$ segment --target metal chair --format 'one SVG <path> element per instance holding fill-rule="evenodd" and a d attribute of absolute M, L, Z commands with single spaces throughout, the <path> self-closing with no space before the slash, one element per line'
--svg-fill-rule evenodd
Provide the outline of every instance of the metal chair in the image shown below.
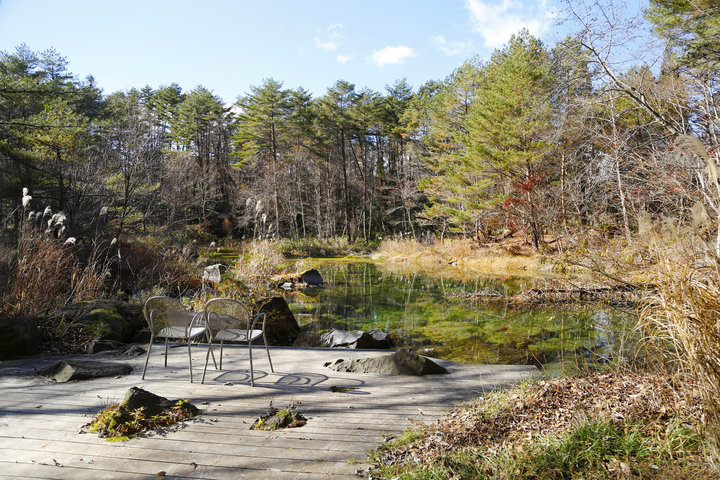
<path fill-rule="evenodd" d="M 190 373 L 190 381 L 193 381 L 192 372 L 191 341 L 205 334 L 207 330 L 203 325 L 196 325 L 197 321 L 202 319 L 202 312 L 195 314 L 191 320 L 190 313 L 178 300 L 169 297 L 161 296 L 155 296 L 147 299 L 143 310 L 144 316 L 150 328 L 151 336 L 148 346 L 146 359 L 142 377 L 144 380 L 146 372 L 152 345 L 156 338 L 165 338 L 165 367 L 167 367 L 168 345 L 169 339 L 187 341 Z"/>
<path fill-rule="evenodd" d="M 265 331 L 266 321 L 266 313 L 260 313 L 251 319 L 250 315 L 246 307 L 239 301 L 227 298 L 215 298 L 208 301 L 204 309 L 205 323 L 210 336 L 205 366 L 201 383 L 204 383 L 205 377 L 213 342 L 220 340 L 220 350 L 219 369 L 222 369 L 223 349 L 224 342 L 239 342 L 248 344 L 251 379 L 251 385 L 254 386 L 254 379 L 252 349 L 252 342 L 262 335 L 271 370 L 274 374 Z M 262 316 L 262 322 L 258 326 L 258 321 Z"/>

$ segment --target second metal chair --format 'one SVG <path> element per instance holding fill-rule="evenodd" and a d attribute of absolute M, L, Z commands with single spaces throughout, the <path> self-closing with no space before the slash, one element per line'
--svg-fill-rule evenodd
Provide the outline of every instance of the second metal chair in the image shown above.
<path fill-rule="evenodd" d="M 252 349 L 252 342 L 262 336 L 271 370 L 274 374 L 265 331 L 266 323 L 266 313 L 260 313 L 251 319 L 250 315 L 246 307 L 239 301 L 228 298 L 214 298 L 207 302 L 204 312 L 205 318 L 205 323 L 210 339 L 206 356 L 206 361 L 201 383 L 204 383 L 205 376 L 213 343 L 220 340 L 220 348 L 219 368 L 222 369 L 223 347 L 225 342 L 232 342 L 247 343 L 248 347 L 250 367 L 251 385 L 254 386 L 254 379 Z"/>

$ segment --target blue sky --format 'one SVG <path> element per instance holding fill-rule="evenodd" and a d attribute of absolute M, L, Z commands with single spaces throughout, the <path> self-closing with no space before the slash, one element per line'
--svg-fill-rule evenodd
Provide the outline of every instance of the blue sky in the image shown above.
<path fill-rule="evenodd" d="M 148 85 L 154 88 L 176 82 L 186 91 L 202 84 L 229 103 L 248 92 L 250 85 L 260 85 L 264 78 L 276 78 L 289 88 L 304 87 L 318 97 L 340 78 L 377 91 L 405 76 L 414 88 L 428 80 L 444 78 L 466 59 L 477 54 L 486 59 L 515 32 L 524 26 L 551 45 L 564 33 L 555 24 L 558 9 L 555 0 L 248 0 L 112 0 L 0 0 L 0 51 L 11 51 L 22 42 L 37 52 L 52 46 L 70 61 L 69 70 L 81 78 L 92 75 L 105 93 Z"/>

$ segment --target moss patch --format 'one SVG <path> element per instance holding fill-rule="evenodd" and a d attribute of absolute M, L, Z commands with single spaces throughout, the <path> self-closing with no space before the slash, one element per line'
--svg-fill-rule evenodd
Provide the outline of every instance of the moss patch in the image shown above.
<path fill-rule="evenodd" d="M 300 427 L 306 424 L 307 420 L 304 416 L 297 411 L 295 405 L 291 404 L 285 409 L 279 410 L 270 405 L 267 414 L 257 419 L 250 428 L 253 430 L 275 430 L 283 428 L 289 428 Z"/>
<path fill-rule="evenodd" d="M 82 427 L 85 431 L 98 434 L 101 438 L 105 438 L 109 441 L 124 441 L 143 432 L 170 426 L 197 415 L 198 411 L 194 406 L 185 400 L 178 400 L 172 407 L 152 416 L 147 416 L 143 408 L 131 409 L 123 404 L 112 404 L 101 411 L 87 424 Z"/>

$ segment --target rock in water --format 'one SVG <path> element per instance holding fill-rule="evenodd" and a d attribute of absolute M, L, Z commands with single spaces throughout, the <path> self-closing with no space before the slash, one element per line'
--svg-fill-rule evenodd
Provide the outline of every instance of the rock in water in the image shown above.
<path fill-rule="evenodd" d="M 425 375 L 432 374 L 449 373 L 446 369 L 427 358 L 408 351 L 399 351 L 392 354 L 378 357 L 361 359 L 345 360 L 340 359 L 333 363 L 326 364 L 325 366 L 339 372 L 368 373 L 386 375 Z"/>
<path fill-rule="evenodd" d="M 301 274 L 301 281 L 310 286 L 322 285 L 324 283 L 322 277 L 319 272 L 315 269 L 311 269 Z"/>
<path fill-rule="evenodd" d="M 373 329 L 375 330 L 368 331 L 366 335 L 367 335 L 368 346 L 358 347 L 356 348 L 388 349 L 392 347 L 392 340 L 388 332 L 383 330 Z"/>
<path fill-rule="evenodd" d="M 350 332 L 334 329 L 333 330 L 321 335 L 321 342 L 328 347 L 341 347 L 363 349 L 386 349 L 391 347 L 391 341 L 388 333 L 381 330 L 374 330 L 367 332 L 360 331 Z"/>
<path fill-rule="evenodd" d="M 79 360 L 59 360 L 52 365 L 38 372 L 38 374 L 53 379 L 59 383 L 75 380 L 81 380 L 129 374 L 132 370 L 132 366 L 120 363 L 102 362 Z"/>

